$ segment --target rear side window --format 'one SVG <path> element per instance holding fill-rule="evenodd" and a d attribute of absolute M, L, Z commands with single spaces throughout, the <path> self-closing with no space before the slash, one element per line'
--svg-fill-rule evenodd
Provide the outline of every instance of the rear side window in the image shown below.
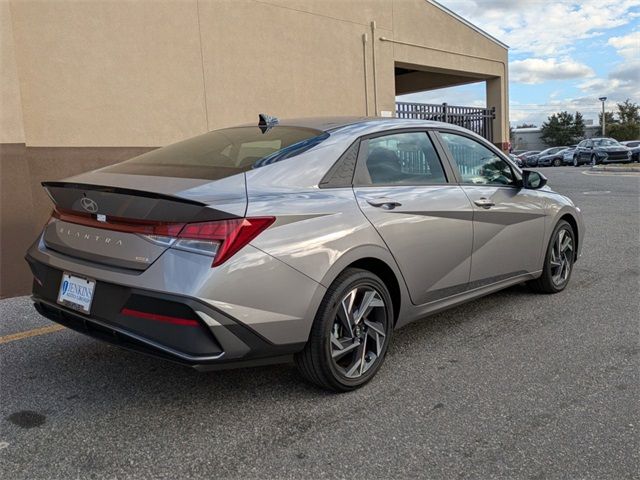
<path fill-rule="evenodd" d="M 198 178 L 216 180 L 274 163 L 300 154 L 328 138 L 329 134 L 315 129 L 299 127 L 276 126 L 266 129 L 255 126 L 248 126 L 217 130 L 149 152 L 129 160 L 101 170 L 110 173 L 116 173 L 191 178 Z"/>
<path fill-rule="evenodd" d="M 446 183 L 446 178 L 441 162 L 431 141 L 426 132 L 412 132 L 387 135 L 369 139 L 366 160 L 366 172 L 369 178 L 365 179 L 366 183 L 385 185 L 422 185 Z"/>

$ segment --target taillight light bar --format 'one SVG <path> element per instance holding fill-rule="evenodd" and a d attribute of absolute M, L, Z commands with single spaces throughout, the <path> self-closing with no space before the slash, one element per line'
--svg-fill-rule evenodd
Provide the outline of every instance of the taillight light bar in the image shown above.
<path fill-rule="evenodd" d="M 55 208 L 51 216 L 66 222 L 97 228 L 126 233 L 133 233 L 137 234 L 176 237 L 184 227 L 186 223 L 176 223 L 130 219 L 118 217 L 109 217 L 108 221 L 98 221 L 93 214 L 64 210 Z"/>
<path fill-rule="evenodd" d="M 51 216 L 67 222 L 97 228 L 140 235 L 154 243 L 172 248 L 208 255 L 213 257 L 212 267 L 219 266 L 245 246 L 275 221 L 275 217 L 262 217 L 240 218 L 194 223 L 171 223 L 125 219 L 116 217 L 109 217 L 108 221 L 98 221 L 93 215 L 76 212 L 63 211 L 56 209 Z"/>

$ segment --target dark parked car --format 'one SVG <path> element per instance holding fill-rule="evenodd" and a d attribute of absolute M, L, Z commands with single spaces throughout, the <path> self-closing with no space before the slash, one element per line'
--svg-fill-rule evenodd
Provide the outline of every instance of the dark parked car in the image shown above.
<path fill-rule="evenodd" d="M 635 162 L 639 162 L 640 160 L 640 140 L 636 140 L 632 141 L 627 141 L 619 142 L 623 145 L 631 149 L 631 160 Z"/>
<path fill-rule="evenodd" d="M 512 153 L 510 153 L 509 156 L 518 167 L 522 168 L 524 165 L 523 161 L 516 155 Z"/>
<path fill-rule="evenodd" d="M 603 163 L 625 163 L 631 161 L 631 149 L 621 144 L 617 140 L 610 138 L 593 138 L 584 140 L 578 144 L 573 157 L 573 165 L 577 167 L 582 164 L 590 164 L 595 165 Z"/>
<path fill-rule="evenodd" d="M 537 164 L 537 157 L 540 153 L 540 151 L 526 151 L 518 156 L 521 160 L 522 161 L 524 166 L 536 166 Z"/>
<path fill-rule="evenodd" d="M 558 147 L 554 147 L 544 150 L 538 155 L 537 160 L 537 166 L 561 166 L 563 156 L 562 151 L 569 147 L 563 146 Z"/>
<path fill-rule="evenodd" d="M 573 162 L 573 158 L 577 145 L 571 145 L 571 146 L 567 148 L 561 152 L 563 157 L 563 164 L 568 165 L 572 164 Z"/>

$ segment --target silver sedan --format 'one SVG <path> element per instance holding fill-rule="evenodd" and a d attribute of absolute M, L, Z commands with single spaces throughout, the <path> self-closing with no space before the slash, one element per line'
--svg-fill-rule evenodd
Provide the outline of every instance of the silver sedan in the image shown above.
<path fill-rule="evenodd" d="M 293 358 L 304 378 L 334 392 L 355 389 L 370 380 L 381 367 L 394 330 L 427 315 L 525 281 L 537 292 L 557 293 L 566 288 L 583 242 L 584 228 L 580 211 L 570 199 L 551 190 L 540 173 L 519 168 L 492 144 L 465 129 L 448 124 L 415 120 L 355 118 L 321 118 L 280 121 L 262 114 L 256 124 L 218 130 L 156 150 L 115 165 L 67 179 L 43 183 L 55 206 L 54 214 L 26 255 L 34 275 L 33 294 L 36 309 L 44 316 L 98 339 L 201 369 L 280 362 Z"/>

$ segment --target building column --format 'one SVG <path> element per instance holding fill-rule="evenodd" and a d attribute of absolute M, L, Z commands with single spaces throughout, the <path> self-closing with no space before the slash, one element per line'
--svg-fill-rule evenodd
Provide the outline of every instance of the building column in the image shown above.
<path fill-rule="evenodd" d="M 491 78 L 486 81 L 486 100 L 488 108 L 495 107 L 495 118 L 493 121 L 493 143 L 499 148 L 504 151 L 508 151 L 509 133 L 508 99 L 507 82 L 507 78 L 506 77 L 497 77 Z"/>

